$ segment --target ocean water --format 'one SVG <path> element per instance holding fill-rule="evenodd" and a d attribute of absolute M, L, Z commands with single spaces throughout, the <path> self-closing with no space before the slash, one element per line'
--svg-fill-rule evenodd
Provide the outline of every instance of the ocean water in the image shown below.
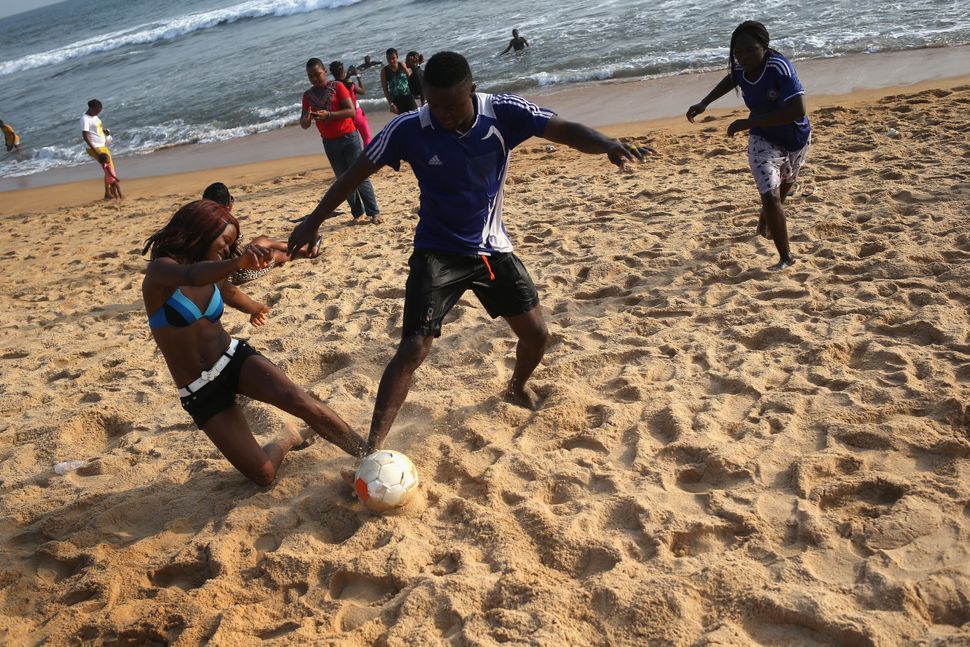
<path fill-rule="evenodd" d="M 748 0 L 605 1 L 551 0 L 473 2 L 466 0 L 130 0 L 69 0 L 0 20 L 0 118 L 14 126 L 24 140 L 21 153 L 0 154 L 0 176 L 15 177 L 87 162 L 78 122 L 89 98 L 99 98 L 105 107 L 101 117 L 114 136 L 113 154 L 125 156 L 191 143 L 225 140 L 276 129 L 298 122 L 301 95 L 307 84 L 303 65 L 310 56 L 359 64 L 367 53 L 380 62 L 387 47 L 430 54 L 447 48 L 467 55 L 481 90 L 525 92 L 538 87 L 626 78 L 645 78 L 725 67 L 730 33 L 739 22 L 754 18 L 767 24 L 775 48 L 797 59 L 970 44 L 970 2 L 966 0 L 853 0 L 754 1 Z M 366 111 L 385 110 L 376 66 L 364 74 Z M 533 45 L 525 54 L 500 56 L 514 27 Z"/>

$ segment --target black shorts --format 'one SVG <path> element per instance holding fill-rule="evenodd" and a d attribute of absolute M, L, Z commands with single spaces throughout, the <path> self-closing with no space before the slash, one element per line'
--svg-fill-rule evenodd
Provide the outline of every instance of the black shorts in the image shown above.
<path fill-rule="evenodd" d="M 399 95 L 392 98 L 392 102 L 398 110 L 398 114 L 403 114 L 417 109 L 417 105 L 414 97 L 410 94 L 405 95 Z"/>
<path fill-rule="evenodd" d="M 532 279 L 519 259 L 512 253 L 500 253 L 488 257 L 455 255 L 416 249 L 409 260 L 410 271 L 406 285 L 402 339 L 415 335 L 440 337 L 442 320 L 467 289 L 471 288 L 488 313 L 492 318 L 516 316 L 530 311 L 539 304 L 539 297 Z"/>
<path fill-rule="evenodd" d="M 235 405 L 241 369 L 246 358 L 261 354 L 244 341 L 240 340 L 232 357 L 221 373 L 212 381 L 188 396 L 180 398 L 182 407 L 189 413 L 197 426 L 201 429 L 206 422 L 219 412 Z"/>

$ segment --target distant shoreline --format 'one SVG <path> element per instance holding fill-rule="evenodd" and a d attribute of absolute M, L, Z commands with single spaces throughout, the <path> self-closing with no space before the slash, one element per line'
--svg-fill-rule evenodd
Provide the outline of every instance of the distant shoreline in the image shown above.
<path fill-rule="evenodd" d="M 260 178 L 305 171 L 321 173 L 321 185 L 329 170 L 316 129 L 304 131 L 293 125 L 279 130 L 216 143 L 173 146 L 147 154 L 118 158 L 118 169 L 127 196 L 157 195 L 161 186 L 181 187 L 193 194 L 196 183 L 203 187 L 211 177 Z M 670 76 L 647 80 L 613 80 L 545 89 L 525 95 L 568 119 L 617 132 L 628 132 L 628 125 L 672 119 L 677 124 L 688 106 L 703 97 L 724 73 L 717 71 Z M 970 59 L 970 46 L 958 46 L 796 61 L 796 67 L 807 90 L 810 104 L 829 103 L 836 99 L 851 101 L 858 93 L 884 94 L 887 89 L 906 91 L 907 86 L 922 83 L 960 84 L 967 75 L 966 61 Z M 0 179 L 0 191 L 3 195 L 0 215 L 91 202 L 100 197 L 100 170 L 93 163 L 20 177 Z M 731 93 L 710 107 L 712 112 L 741 108 L 741 98 Z M 390 119 L 390 113 L 380 112 L 371 115 L 371 129 L 375 134 Z"/>

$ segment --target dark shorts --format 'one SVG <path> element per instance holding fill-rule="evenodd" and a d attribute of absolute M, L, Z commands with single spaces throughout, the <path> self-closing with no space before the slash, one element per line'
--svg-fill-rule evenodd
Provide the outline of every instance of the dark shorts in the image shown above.
<path fill-rule="evenodd" d="M 229 362 L 220 374 L 212 381 L 188 396 L 180 398 L 182 407 L 189 413 L 197 426 L 201 429 L 206 422 L 218 413 L 235 405 L 241 370 L 246 358 L 261 354 L 244 341 L 240 340 L 235 352 Z"/>
<path fill-rule="evenodd" d="M 442 320 L 467 289 L 471 289 L 492 318 L 516 316 L 530 311 L 539 304 L 538 293 L 530 276 L 520 260 L 512 253 L 496 254 L 488 257 L 455 255 L 416 249 L 409 260 L 410 271 L 406 285 L 402 339 L 415 335 L 440 337 Z"/>
<path fill-rule="evenodd" d="M 417 109 L 417 105 L 413 96 L 409 94 L 405 95 L 401 95 L 391 98 L 392 102 L 398 110 L 398 114 L 403 114 Z"/>

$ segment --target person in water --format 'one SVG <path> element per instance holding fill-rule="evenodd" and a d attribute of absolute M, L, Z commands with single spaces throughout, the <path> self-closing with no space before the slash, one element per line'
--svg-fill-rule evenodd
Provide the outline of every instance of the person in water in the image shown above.
<path fill-rule="evenodd" d="M 220 321 L 226 304 L 249 315 L 252 326 L 264 325 L 269 308 L 254 301 L 226 279 L 239 269 L 259 270 L 269 264 L 270 250 L 251 245 L 238 252 L 239 224 L 228 209 L 211 200 L 198 200 L 181 207 L 167 224 L 148 239 L 142 253 L 151 253 L 141 289 L 151 332 L 175 382 L 184 409 L 235 468 L 252 481 L 265 487 L 273 482 L 285 453 L 307 441 L 315 432 L 356 458 L 365 456 L 366 444 L 334 411 L 293 383 L 282 371 L 243 340 L 231 338 Z M 305 421 L 309 430 L 287 429 L 277 438 L 260 447 L 241 410 L 235 402 L 237 393 L 270 404 Z"/>
<path fill-rule="evenodd" d="M 513 50 L 517 53 L 522 51 L 530 46 L 528 42 L 525 38 L 520 36 L 517 29 L 512 29 L 512 38 L 506 48 L 499 54 L 501 55 L 507 53 L 508 51 Z"/>
<path fill-rule="evenodd" d="M 690 121 L 705 111 L 708 105 L 737 87 L 750 113 L 749 118 L 734 120 L 726 132 L 730 136 L 748 130 L 748 162 L 762 201 L 757 233 L 772 238 L 780 258 L 769 270 L 776 271 L 790 267 L 796 262 L 790 250 L 786 216 L 783 205 L 808 155 L 811 131 L 804 101 L 804 89 L 790 61 L 769 46 L 769 34 L 764 25 L 755 21 L 746 21 L 737 26 L 731 37 L 729 52 L 729 72 L 704 99 L 689 108 L 685 117 Z"/>

